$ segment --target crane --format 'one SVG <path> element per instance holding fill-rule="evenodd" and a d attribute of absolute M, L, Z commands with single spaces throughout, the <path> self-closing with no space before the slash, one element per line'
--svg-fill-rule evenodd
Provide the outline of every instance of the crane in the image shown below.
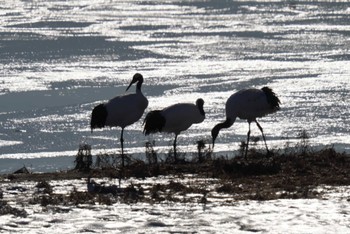
<path fill-rule="evenodd" d="M 241 119 L 247 120 L 249 125 L 249 129 L 247 135 L 247 140 L 245 152 L 245 158 L 247 157 L 248 147 L 250 135 L 250 124 L 254 121 L 257 125 L 262 134 L 266 149 L 268 153 L 269 153 L 262 127 L 261 126 L 256 119 L 262 117 L 280 110 L 280 106 L 281 102 L 275 93 L 268 87 L 264 87 L 261 89 L 256 89 L 254 88 L 241 90 L 231 95 L 228 99 L 225 106 L 226 114 L 226 120 L 215 125 L 211 132 L 212 138 L 212 144 L 214 149 L 215 141 L 219 133 L 222 128 L 228 128 L 232 126 L 235 121 L 237 117 Z"/>
<path fill-rule="evenodd" d="M 143 77 L 140 73 L 136 73 L 133 78 L 126 90 L 126 92 L 130 88 L 132 84 L 137 83 L 136 88 L 136 92 L 131 94 L 126 94 L 117 96 L 111 99 L 106 103 L 99 104 L 93 109 L 90 122 L 91 132 L 96 128 L 102 128 L 106 126 L 113 127 L 121 127 L 121 133 L 120 140 L 122 152 L 122 165 L 124 168 L 124 140 L 123 135 L 125 127 L 131 125 L 139 120 L 142 116 L 144 112 L 148 105 L 148 101 L 141 91 L 141 87 L 143 82 Z"/>
<path fill-rule="evenodd" d="M 178 135 L 183 131 L 187 130 L 191 125 L 203 122 L 205 118 L 205 113 L 203 108 L 204 104 L 204 100 L 200 98 L 196 100 L 196 104 L 188 103 L 178 103 L 165 108 L 161 110 L 156 110 L 149 112 L 146 116 L 144 123 L 144 129 L 143 131 L 146 136 L 152 133 L 162 132 L 171 133 L 175 133 L 175 138 L 173 143 L 174 155 L 174 159 L 176 163 L 177 157 L 176 144 Z"/>

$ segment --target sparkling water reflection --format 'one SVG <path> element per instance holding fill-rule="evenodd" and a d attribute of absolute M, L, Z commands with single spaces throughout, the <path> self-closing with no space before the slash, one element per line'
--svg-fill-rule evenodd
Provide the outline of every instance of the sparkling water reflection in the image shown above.
<path fill-rule="evenodd" d="M 289 141 L 295 141 L 298 133 L 304 129 L 309 133 L 311 145 L 320 147 L 333 144 L 340 151 L 350 151 L 349 122 L 349 106 L 350 72 L 349 59 L 350 9 L 346 1 L 316 1 L 311 2 L 267 1 L 116 1 L 90 1 L 5 1 L 0 10 L 0 64 L 1 68 L 0 83 L 0 148 L 1 172 L 14 170 L 8 162 L 15 159 L 21 167 L 23 158 L 36 158 L 37 165 L 43 157 L 43 164 L 50 164 L 50 158 L 69 156 L 61 162 L 70 162 L 82 141 L 91 144 L 94 152 L 115 151 L 119 148 L 119 130 L 107 129 L 90 134 L 89 119 L 93 106 L 123 92 L 133 74 L 140 71 L 145 77 L 143 91 L 150 101 L 148 111 L 164 107 L 177 102 L 193 102 L 200 97 L 204 99 L 207 119 L 201 124 L 194 126 L 179 137 L 178 144 L 181 151 L 195 151 L 195 142 L 202 139 L 210 144 L 210 129 L 219 121 L 224 119 L 224 103 L 233 92 L 243 88 L 269 86 L 280 96 L 282 109 L 278 113 L 265 117 L 260 121 L 267 135 L 268 144 L 272 147 L 282 147 Z M 127 151 L 142 159 L 146 140 L 155 140 L 159 152 L 168 152 L 173 137 L 168 135 L 157 135 L 147 138 L 142 135 L 142 120 L 127 129 L 125 136 Z M 215 150 L 219 154 L 232 154 L 245 139 L 247 124 L 239 119 L 232 128 L 220 132 Z M 260 136 L 257 128 L 252 127 L 252 135 Z M 49 166 L 56 169 L 71 166 L 63 164 L 58 167 Z M 263 146 L 259 141 L 257 147 Z"/>

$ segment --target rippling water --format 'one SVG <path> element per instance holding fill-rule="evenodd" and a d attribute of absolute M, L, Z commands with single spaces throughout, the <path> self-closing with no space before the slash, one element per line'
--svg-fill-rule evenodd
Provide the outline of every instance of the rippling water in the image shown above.
<path fill-rule="evenodd" d="M 146 112 L 180 102 L 193 102 L 200 97 L 205 100 L 206 120 L 180 135 L 178 141 L 179 151 L 194 151 L 196 141 L 203 139 L 210 144 L 210 130 L 218 122 L 224 120 L 224 106 L 227 98 L 234 92 L 244 88 L 269 86 L 280 96 L 282 110 L 260 120 L 270 147 L 277 148 L 296 141 L 301 130 L 305 129 L 310 137 L 310 144 L 317 147 L 333 145 L 339 151 L 350 151 L 349 127 L 350 123 L 349 99 L 350 79 L 350 5 L 345 1 L 165 1 L 4 1 L 0 7 L 0 68 L 0 172 L 13 171 L 24 164 L 38 171 L 62 169 L 71 166 L 80 143 L 92 144 L 93 154 L 118 151 L 120 129 L 106 129 L 90 134 L 89 123 L 91 111 L 94 106 L 124 92 L 134 73 L 141 72 L 145 79 L 142 89 L 149 100 L 149 106 Z M 155 140 L 158 152 L 166 153 L 171 147 L 173 135 L 159 134 L 148 137 L 142 136 L 142 120 L 127 128 L 124 135 L 126 151 L 142 158 L 145 142 Z M 235 154 L 241 141 L 246 139 L 248 124 L 238 119 L 232 128 L 220 132 L 215 150 L 218 154 Z M 252 135 L 260 137 L 258 128 L 252 125 Z M 260 140 L 256 147 L 264 147 Z"/>

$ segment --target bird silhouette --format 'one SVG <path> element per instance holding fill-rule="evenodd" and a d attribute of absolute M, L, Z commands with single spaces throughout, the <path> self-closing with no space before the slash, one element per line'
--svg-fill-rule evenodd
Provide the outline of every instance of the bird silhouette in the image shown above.
<path fill-rule="evenodd" d="M 245 152 L 245 158 L 247 157 L 248 147 L 250 135 L 250 124 L 254 121 L 257 125 L 262 134 L 266 149 L 268 153 L 269 153 L 262 127 L 261 126 L 256 119 L 275 112 L 280 110 L 280 106 L 281 102 L 275 93 L 268 87 L 264 87 L 261 89 L 247 89 L 241 90 L 235 93 L 228 98 L 225 108 L 226 112 L 226 120 L 214 126 L 211 132 L 213 148 L 214 148 L 215 142 L 220 130 L 223 128 L 228 128 L 232 126 L 235 121 L 237 117 L 241 119 L 247 120 L 249 125 L 249 129 L 247 135 L 247 140 Z"/>
<path fill-rule="evenodd" d="M 146 97 L 141 93 L 141 88 L 143 81 L 143 76 L 137 72 L 133 77 L 133 78 L 126 90 L 126 92 L 130 88 L 132 84 L 137 83 L 136 89 L 136 93 L 120 95 L 113 98 L 106 103 L 100 104 L 93 109 L 90 123 L 91 131 L 92 133 L 94 128 L 102 128 L 106 126 L 113 127 L 121 127 L 121 133 L 120 140 L 122 152 L 122 165 L 124 168 L 124 142 L 123 135 L 125 127 L 131 125 L 139 120 L 142 116 L 144 112 L 148 105 L 148 101 Z"/>
<path fill-rule="evenodd" d="M 174 133 L 175 137 L 173 144 L 174 154 L 174 159 L 177 163 L 177 157 L 176 144 L 178 135 L 183 131 L 187 130 L 192 124 L 200 123 L 204 121 L 205 117 L 205 113 L 203 108 L 204 104 L 204 100 L 200 98 L 201 99 L 197 99 L 196 104 L 188 103 L 180 103 L 172 105 L 161 110 L 156 110 L 149 112 L 146 116 L 144 123 L 144 134 L 147 135 L 159 132 Z"/>

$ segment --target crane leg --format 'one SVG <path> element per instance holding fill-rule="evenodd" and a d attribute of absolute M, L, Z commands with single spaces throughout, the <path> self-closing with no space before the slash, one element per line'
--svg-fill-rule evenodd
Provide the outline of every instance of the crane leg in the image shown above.
<path fill-rule="evenodd" d="M 259 123 L 255 120 L 256 123 L 258 127 L 262 134 L 266 149 L 268 154 L 269 154 L 268 146 L 267 145 L 265 136 L 263 132 L 263 129 Z"/>
<path fill-rule="evenodd" d="M 124 129 L 124 127 L 123 129 L 122 127 L 120 140 L 122 152 L 122 167 L 124 168 L 125 163 L 124 162 L 124 143 L 123 145 L 124 141 L 123 135 Z"/>
<path fill-rule="evenodd" d="M 177 136 L 178 136 L 176 133 L 173 145 L 174 153 L 174 160 L 176 164 L 177 161 L 177 153 L 176 148 Z"/>
<path fill-rule="evenodd" d="M 247 159 L 248 148 L 249 144 L 250 134 L 251 130 L 250 132 L 250 122 L 248 122 L 249 126 L 249 129 L 247 135 L 247 140 L 245 154 L 245 159 Z"/>

